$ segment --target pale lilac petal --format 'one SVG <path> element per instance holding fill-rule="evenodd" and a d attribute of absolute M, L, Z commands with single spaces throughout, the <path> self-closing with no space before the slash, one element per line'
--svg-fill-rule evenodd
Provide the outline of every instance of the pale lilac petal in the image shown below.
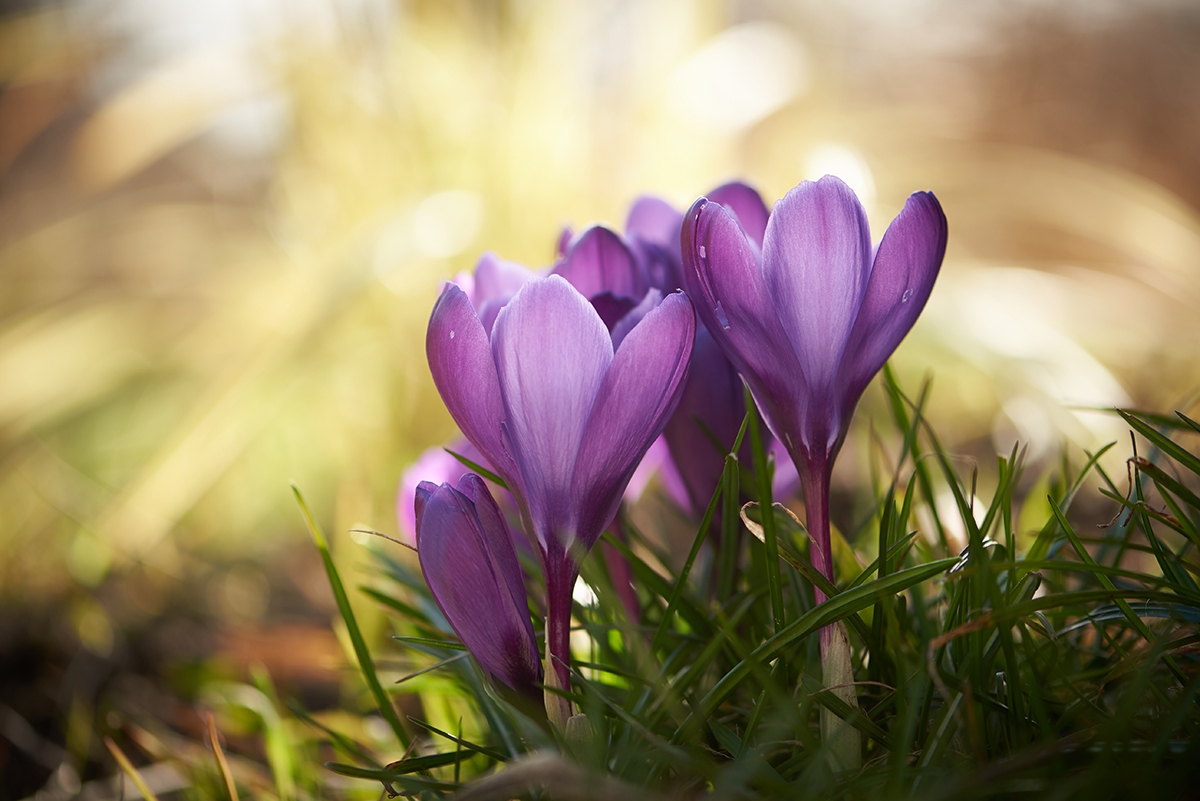
<path fill-rule="evenodd" d="M 743 182 L 730 182 L 711 191 L 706 196 L 710 201 L 721 205 L 731 212 L 744 231 L 756 244 L 761 250 L 769 215 L 769 211 L 758 192 Z"/>
<path fill-rule="evenodd" d="M 476 315 L 466 294 L 456 284 L 447 286 L 434 306 L 426 337 L 427 358 L 436 387 L 462 433 L 474 444 L 496 472 L 507 481 L 513 468 L 502 444 L 501 427 L 504 412 L 496 368 L 487 334 Z"/>
<path fill-rule="evenodd" d="M 595 401 L 576 464 L 572 495 L 575 499 L 577 528 L 574 533 L 589 548 L 615 515 L 623 491 L 637 465 L 650 445 L 659 434 L 676 405 L 688 370 L 695 333 L 695 318 L 692 305 L 681 292 L 666 298 L 629 333 L 614 356 Z"/>
<path fill-rule="evenodd" d="M 750 386 L 756 400 L 773 432 L 781 438 L 802 430 L 803 410 L 793 399 L 804 397 L 807 391 L 805 375 L 789 340 L 778 319 L 753 246 L 737 223 L 722 206 L 701 198 L 692 207 L 685 220 L 682 241 L 687 288 L 701 319 L 726 356 Z"/>
<path fill-rule="evenodd" d="M 475 493 L 475 502 L 446 483 L 430 492 L 427 485 L 419 522 L 419 558 L 427 585 L 458 637 L 485 670 L 515 689 L 531 689 L 538 681 L 539 659 L 525 598 L 523 581 L 510 538 L 486 490 Z M 481 521 L 479 510 L 483 508 L 485 516 Z"/>
<path fill-rule="evenodd" d="M 947 223 L 939 203 L 930 192 L 918 192 L 909 198 L 902 212 L 889 226 L 878 248 L 867 289 L 853 329 L 841 369 L 842 394 L 851 408 L 842 415 L 847 419 L 865 387 L 904 338 L 925 306 L 939 272 L 947 242 Z"/>
<path fill-rule="evenodd" d="M 519 263 L 501 259 L 494 252 L 488 251 L 481 256 L 476 265 L 474 273 L 475 289 L 472 297 L 477 307 L 484 302 L 502 296 L 510 298 L 527 282 L 538 276 L 538 272 Z"/>
<path fill-rule="evenodd" d="M 773 299 L 776 314 L 803 368 L 808 387 L 815 393 L 829 395 L 870 274 L 871 241 L 865 213 L 853 191 L 835 176 L 827 176 L 815 183 L 806 181 L 796 187 L 774 206 L 765 234 L 763 252 L 763 275 L 768 296 Z"/>
<path fill-rule="evenodd" d="M 695 515 L 695 511 L 692 507 L 687 488 L 673 459 L 668 454 L 668 458 L 664 459 L 659 468 L 659 477 L 663 488 L 669 498 L 680 508 Z"/>
<path fill-rule="evenodd" d="M 651 196 L 642 196 L 635 201 L 630 210 L 625 227 L 626 237 L 637 238 L 660 247 L 677 249 L 683 216 L 677 209 L 662 199 Z"/>
<path fill-rule="evenodd" d="M 596 225 L 587 228 L 573 239 L 566 253 L 553 270 L 553 274 L 562 276 L 585 297 L 589 298 L 607 291 L 619 296 L 641 298 L 648 287 L 637 260 L 619 235 L 605 227 Z"/>
<path fill-rule="evenodd" d="M 431 482 L 436 486 L 445 483 L 455 484 L 469 469 L 440 445 L 426 449 L 402 475 L 397 500 L 397 509 L 401 539 L 407 543 L 415 546 L 416 519 L 414 510 L 418 485 Z M 475 461 L 484 458 L 466 440 L 460 440 L 456 444 L 460 450 L 451 445 L 451 449 Z"/>
<path fill-rule="evenodd" d="M 650 446 L 636 468 L 623 494 L 624 500 L 630 503 L 636 503 L 640 498 L 650 480 L 655 473 L 660 471 L 664 462 L 671 458 L 665 441 L 660 434 Z"/>
<path fill-rule="evenodd" d="M 588 301 L 559 275 L 528 282 L 501 312 L 494 327 L 492 346 L 503 399 L 509 444 L 521 478 L 521 488 L 535 524 L 555 529 L 570 516 L 573 504 L 570 493 L 571 479 L 584 428 L 614 354 L 609 333 Z M 548 531 L 537 531 L 536 536 L 545 543 Z"/>

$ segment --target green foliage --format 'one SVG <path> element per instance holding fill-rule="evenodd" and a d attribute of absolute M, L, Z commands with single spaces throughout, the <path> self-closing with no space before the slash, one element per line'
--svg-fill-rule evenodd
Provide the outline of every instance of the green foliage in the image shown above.
<path fill-rule="evenodd" d="M 1195 423 L 1120 412 L 1152 450 L 1130 458 L 1130 485 L 1123 493 L 1099 465 L 1105 451 L 1088 455 L 1082 469 L 1031 484 L 1049 488 L 1048 499 L 1022 498 L 1023 453 L 1015 447 L 985 478 L 944 449 L 924 415 L 926 392 L 911 401 L 887 371 L 884 380 L 894 423 L 895 464 L 872 498 L 857 499 L 867 516 L 855 535 L 856 550 L 876 554 L 870 564 L 830 584 L 812 567 L 804 527 L 780 505 L 761 519 L 770 473 L 755 414 L 742 426 L 755 455 L 753 471 L 731 457 L 679 571 L 663 571 L 672 562 L 656 540 L 625 522 L 628 541 L 606 534 L 605 542 L 627 560 L 640 595 L 641 618 L 629 620 L 601 560 L 592 557 L 581 571 L 598 600 L 574 610 L 578 636 L 570 698 L 586 718 L 585 735 L 563 742 L 534 711 L 495 689 L 462 650 L 418 576 L 379 549 L 379 582 L 366 591 L 391 615 L 395 645 L 416 668 L 401 681 L 431 708 L 448 704 L 463 717 L 448 727 L 410 717 L 415 747 L 398 759 L 376 753 L 297 710 L 312 737 L 330 742 L 340 756 L 327 769 L 398 792 L 438 799 L 467 786 L 583 798 L 576 775 L 632 798 L 706 791 L 719 798 L 973 798 L 1062 794 L 1162 798 L 1184 791 L 1197 763 L 1200 595 L 1196 549 L 1200 541 L 1200 461 L 1177 440 L 1194 433 Z M 849 628 L 860 707 L 855 710 L 823 685 L 815 633 L 836 620 Z M 863 734 L 864 768 L 850 776 L 831 773 L 817 723 L 822 707 L 847 721 Z M 1117 516 L 1094 534 L 1078 521 L 1071 504 L 1096 485 L 1115 503 Z M 353 641 L 365 683 L 389 722 L 394 709 L 359 634 Z M 316 534 L 347 628 L 358 630 L 323 539 Z M 1025 504 L 1042 513 L 1033 536 L 1018 529 Z M 937 513 L 936 497 L 953 497 L 954 514 Z M 815 606 L 814 584 L 830 598 Z M 720 524 L 721 543 L 712 543 L 713 524 Z M 742 536 L 744 520 L 758 536 Z"/>

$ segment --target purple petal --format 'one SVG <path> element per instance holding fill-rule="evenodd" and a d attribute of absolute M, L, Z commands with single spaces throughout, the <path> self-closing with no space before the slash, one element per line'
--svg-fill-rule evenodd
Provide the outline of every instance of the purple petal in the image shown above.
<path fill-rule="evenodd" d="M 413 505 L 415 514 L 413 530 L 414 544 L 416 543 L 417 534 L 420 527 L 419 522 L 423 516 L 425 508 L 431 496 L 437 489 L 439 485 L 433 482 L 427 481 L 421 481 L 415 489 L 414 494 Z"/>
<path fill-rule="evenodd" d="M 636 468 L 623 494 L 623 499 L 630 503 L 636 503 L 640 498 L 650 480 L 655 473 L 661 471 L 663 464 L 670 459 L 669 450 L 663 437 L 659 435 L 650 446 Z"/>
<path fill-rule="evenodd" d="M 640 299 L 648 288 L 639 264 L 621 237 L 611 230 L 602 226 L 591 226 L 575 237 L 562 260 L 554 267 L 553 274 L 561 275 L 585 297 L 590 298 L 603 292 L 610 292 L 614 295 Z"/>
<path fill-rule="evenodd" d="M 415 507 L 419 485 L 432 483 L 435 487 L 443 483 L 456 483 L 467 471 L 466 467 L 441 445 L 428 448 L 402 475 L 397 500 L 397 510 L 401 536 L 409 545 L 415 545 L 416 517 Z M 466 440 L 459 440 L 450 448 L 476 462 L 483 458 Z"/>
<path fill-rule="evenodd" d="M 851 334 L 842 368 L 843 397 L 852 409 L 865 387 L 906 335 L 925 306 L 939 272 L 947 244 L 947 221 L 933 193 L 919 192 L 910 196 L 903 210 L 887 229 L 878 249 L 865 295 Z"/>
<path fill-rule="evenodd" d="M 522 612 L 520 616 L 525 622 L 529 622 L 523 573 L 514 546 L 514 541 L 503 514 L 484 480 L 474 473 L 467 473 L 458 480 L 457 490 L 473 502 L 476 514 L 480 522 L 480 531 L 494 566 L 507 587 L 514 604 Z M 529 629 L 532 640 L 532 625 Z"/>
<path fill-rule="evenodd" d="M 603 292 L 590 298 L 590 302 L 606 327 L 611 332 L 614 328 L 638 303 L 636 299 L 628 297 L 615 295 L 610 292 Z"/>
<path fill-rule="evenodd" d="M 764 236 L 763 271 L 766 288 L 803 370 L 811 392 L 830 392 L 869 277 L 872 252 L 868 225 L 864 210 L 851 189 L 836 177 L 827 175 L 818 182 L 802 182 L 775 205 Z"/>
<path fill-rule="evenodd" d="M 426 347 L 428 361 L 435 384 L 449 411 L 462 432 L 478 449 L 499 475 L 507 480 L 512 472 L 512 464 L 504 449 L 501 438 L 501 425 L 503 413 L 499 381 L 488 336 L 476 315 L 466 294 L 455 285 L 449 284 L 434 306 L 427 332 Z"/>
<path fill-rule="evenodd" d="M 651 196 L 642 196 L 635 201 L 630 210 L 625 227 L 626 237 L 636 238 L 663 248 L 672 249 L 678 248 L 679 236 L 683 218 L 680 212 L 664 200 Z"/>
<path fill-rule="evenodd" d="M 662 294 L 657 288 L 650 288 L 643 299 L 636 305 L 629 309 L 614 325 L 610 327 L 613 344 L 614 352 L 618 349 L 621 343 L 628 334 L 645 316 L 662 302 Z"/>
<path fill-rule="evenodd" d="M 503 296 L 510 297 L 518 291 L 523 284 L 539 275 L 536 271 L 519 263 L 501 259 L 494 253 L 490 251 L 482 255 L 476 265 L 474 273 L 474 292 L 473 299 L 477 307 L 488 300 Z"/>
<path fill-rule="evenodd" d="M 615 515 L 622 493 L 647 449 L 662 430 L 677 403 L 687 374 L 695 331 L 695 318 L 692 305 L 681 292 L 668 296 L 627 335 L 613 358 L 587 424 L 575 469 L 572 493 L 576 504 L 577 537 L 589 548 Z"/>
<path fill-rule="evenodd" d="M 510 539 L 494 503 L 480 482 L 478 486 L 466 485 L 474 491 L 474 500 L 445 483 L 429 494 L 419 519 L 419 559 L 428 587 L 460 640 L 487 671 L 515 689 L 528 689 L 538 682 L 538 654 L 526 603 L 523 582 Z"/>
<path fill-rule="evenodd" d="M 721 205 L 731 212 L 744 231 L 761 250 L 770 212 L 758 192 L 746 184 L 739 182 L 730 182 L 711 191 L 706 196 L 710 201 Z"/>
<path fill-rule="evenodd" d="M 781 325 L 766 286 L 754 247 L 732 216 L 721 206 L 702 198 L 693 205 L 685 219 L 682 241 L 687 288 L 701 319 L 736 370 L 745 378 L 773 432 L 782 440 L 801 435 L 804 411 L 794 400 L 806 397 L 805 377 L 786 333 Z M 788 448 L 801 444 L 793 441 Z"/>
<path fill-rule="evenodd" d="M 724 469 L 725 456 L 732 447 L 745 414 L 743 387 L 741 379 L 706 329 L 702 327 L 697 330 L 689 375 L 678 406 L 664 430 L 664 436 L 669 446 L 672 460 L 686 488 L 691 514 L 699 514 L 707 505 Z"/>
<path fill-rule="evenodd" d="M 590 303 L 560 276 L 553 276 L 528 282 L 498 316 L 494 329 L 492 347 L 498 373 L 508 430 L 508 439 L 539 539 L 544 543 L 551 530 L 566 524 L 574 505 L 569 486 L 585 425 L 613 357 L 610 335 Z"/>

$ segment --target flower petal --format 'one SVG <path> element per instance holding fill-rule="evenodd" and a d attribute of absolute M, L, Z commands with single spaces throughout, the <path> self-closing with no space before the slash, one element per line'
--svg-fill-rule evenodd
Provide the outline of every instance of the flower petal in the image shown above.
<path fill-rule="evenodd" d="M 851 189 L 835 176 L 826 176 L 818 182 L 802 182 L 776 204 L 768 223 L 763 244 L 763 274 L 769 296 L 773 299 L 778 318 L 790 340 L 812 392 L 829 394 L 869 278 L 872 252 L 868 225 L 864 210 Z"/>
<path fill-rule="evenodd" d="M 502 296 L 512 297 L 525 283 L 539 275 L 536 271 L 519 263 L 499 258 L 494 252 L 488 251 L 481 256 L 476 265 L 474 273 L 474 299 L 477 306 L 490 299 Z"/>
<path fill-rule="evenodd" d="M 925 306 L 939 272 L 946 248 L 948 232 L 946 219 L 936 198 L 930 192 L 918 192 L 910 196 L 903 210 L 887 229 L 876 254 L 869 282 L 851 334 L 841 369 L 842 395 L 852 409 L 865 387 L 904 338 Z"/>
<path fill-rule="evenodd" d="M 695 332 L 695 318 L 691 302 L 680 292 L 667 297 L 625 336 L 608 369 L 585 430 L 574 475 L 573 488 L 576 534 L 586 547 L 590 547 L 614 517 L 623 492 L 640 460 L 663 428 L 677 404 L 688 371 Z"/>
<path fill-rule="evenodd" d="M 512 545 L 498 512 L 485 489 L 474 494 L 475 501 L 445 483 L 429 494 L 419 519 L 419 559 L 428 587 L 460 640 L 487 671 L 515 689 L 529 689 L 537 683 L 539 659 L 524 594 L 524 584 Z M 477 510 L 485 511 L 482 519 Z M 513 590 L 519 584 L 519 594 Z"/>
<path fill-rule="evenodd" d="M 512 452 L 538 539 L 545 543 L 548 535 L 568 521 L 574 504 L 569 490 L 584 428 L 613 355 L 610 334 L 589 302 L 560 276 L 554 275 L 527 283 L 500 313 L 493 332 L 492 348 L 499 377 L 508 435 L 506 440 Z"/>
<path fill-rule="evenodd" d="M 678 407 L 664 429 L 664 436 L 669 446 L 671 458 L 686 488 L 690 511 L 694 516 L 703 512 L 724 470 L 725 455 L 731 449 L 745 414 L 743 383 L 706 328 L 701 327 L 697 331 L 690 370 Z"/>
<path fill-rule="evenodd" d="M 744 183 L 735 181 L 723 185 L 709 192 L 706 196 L 710 201 L 721 205 L 731 212 L 744 231 L 756 244 L 761 250 L 770 212 L 758 192 Z"/>
<path fill-rule="evenodd" d="M 575 237 L 562 260 L 555 267 L 552 274 L 561 275 L 585 297 L 589 298 L 606 291 L 621 296 L 640 299 L 648 287 L 637 260 L 620 236 L 606 227 L 596 225 L 588 228 Z"/>
<path fill-rule="evenodd" d="M 642 196 L 635 201 L 630 210 L 625 227 L 626 236 L 639 239 L 658 246 L 668 248 L 677 248 L 683 217 L 677 209 L 662 199 L 651 196 Z"/>
<path fill-rule="evenodd" d="M 687 289 L 701 319 L 734 367 L 748 383 L 772 431 L 781 439 L 799 433 L 804 411 L 793 399 L 805 398 L 807 389 L 805 376 L 788 337 L 776 315 L 753 245 L 731 215 L 720 205 L 701 198 L 690 209 L 685 219 L 682 241 Z"/>
<path fill-rule="evenodd" d="M 628 309 L 624 315 L 610 327 L 613 344 L 614 352 L 619 349 L 620 345 L 629 332 L 651 311 L 659 306 L 662 301 L 662 292 L 656 288 L 650 288 L 640 302 Z"/>
<path fill-rule="evenodd" d="M 453 418 L 464 435 L 474 444 L 496 472 L 507 480 L 512 474 L 512 463 L 505 451 L 501 438 L 501 425 L 503 413 L 499 382 L 488 337 L 475 312 L 467 295 L 456 285 L 449 283 L 437 301 L 432 312 L 426 338 L 427 358 L 435 384 Z"/>

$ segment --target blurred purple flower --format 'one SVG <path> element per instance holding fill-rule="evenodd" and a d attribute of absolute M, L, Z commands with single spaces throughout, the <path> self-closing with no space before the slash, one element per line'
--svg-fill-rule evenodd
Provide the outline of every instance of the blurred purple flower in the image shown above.
<path fill-rule="evenodd" d="M 471 470 L 448 451 L 452 451 L 474 462 L 483 464 L 483 456 L 466 439 L 459 438 L 446 446 L 435 446 L 425 450 L 402 475 L 397 500 L 397 513 L 401 537 L 404 542 L 415 546 L 416 538 L 415 500 L 418 486 L 424 482 L 431 482 L 436 485 L 447 483 L 454 485 Z"/>
<path fill-rule="evenodd" d="M 653 289 L 609 331 L 594 306 L 560 275 L 528 281 L 499 313 L 489 336 L 465 293 L 453 284 L 444 290 L 431 315 L 425 347 L 436 386 L 456 422 L 515 495 L 526 530 L 540 550 L 547 590 L 547 684 L 568 687 L 570 597 L 581 559 L 612 520 L 635 469 L 676 406 L 687 373 L 695 332 L 695 317 L 687 297 L 677 293 L 664 298 Z M 552 718 L 562 724 L 569 709 L 555 699 Z"/>
<path fill-rule="evenodd" d="M 482 478 L 469 472 L 458 481 L 457 489 L 449 483 L 422 482 L 416 489 L 414 500 L 418 555 L 424 577 L 433 597 L 462 643 L 488 673 L 504 684 L 526 695 L 534 695 L 541 680 L 539 655 L 531 623 L 521 570 L 505 520 Z"/>
<path fill-rule="evenodd" d="M 719 203 L 701 197 L 689 210 L 684 223 L 682 241 L 686 285 L 703 322 L 749 386 L 772 431 L 784 443 L 804 483 L 809 532 L 821 552 L 820 570 L 832 580 L 832 555 L 829 542 L 828 495 L 830 472 L 862 392 L 915 322 L 932 290 L 946 248 L 947 224 L 939 204 L 930 192 L 914 193 L 873 251 L 865 212 L 853 192 L 837 177 L 827 176 L 818 182 L 805 182 L 789 192 L 771 211 L 760 246 L 740 211 L 736 219 Z"/>

